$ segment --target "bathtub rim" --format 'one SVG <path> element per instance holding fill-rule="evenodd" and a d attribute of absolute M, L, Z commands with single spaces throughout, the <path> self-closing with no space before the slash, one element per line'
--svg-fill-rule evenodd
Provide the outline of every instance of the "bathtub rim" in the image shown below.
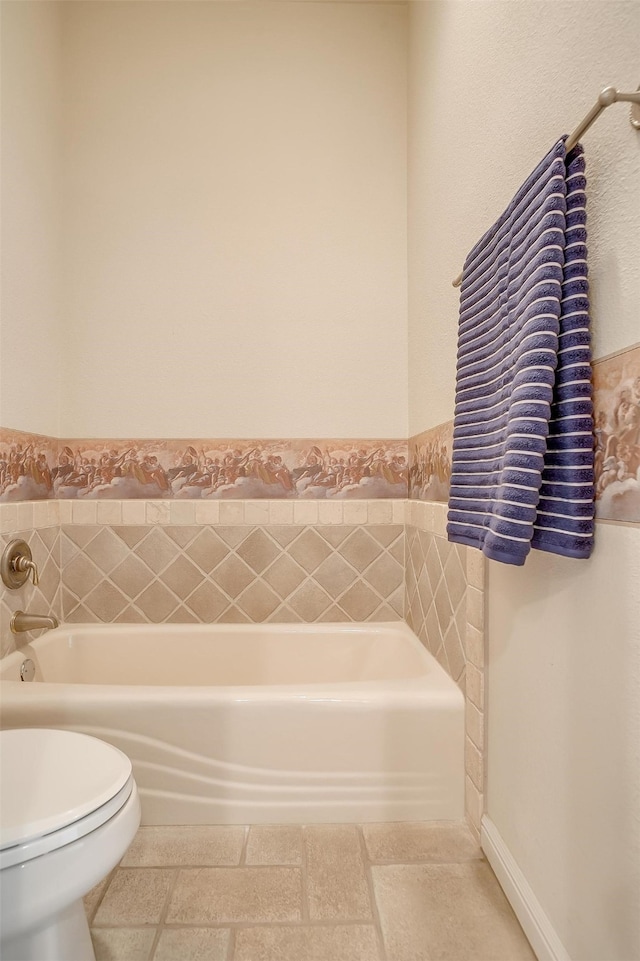
<path fill-rule="evenodd" d="M 445 702 L 464 702 L 464 695 L 456 683 L 403 620 L 383 622 L 348 622 L 243 624 L 155 624 L 123 623 L 117 624 L 65 623 L 0 659 L 0 709 L 13 697 L 40 698 L 52 703 L 69 696 L 76 702 L 113 700 L 120 701 L 154 702 L 160 700 L 179 701 L 187 697 L 193 703 L 207 703 L 213 695 L 219 700 L 260 702 L 277 695 L 280 700 L 297 701 L 342 699 L 362 703 L 363 699 L 395 701 L 400 693 L 412 699 L 424 697 L 428 681 L 428 695 L 440 706 Z M 81 631 L 91 634 L 122 633 L 132 628 L 146 634 L 161 629 L 166 635 L 177 628 L 200 634 L 212 629 L 239 634 L 262 628 L 286 629 L 287 633 L 321 633 L 334 628 L 342 634 L 372 632 L 379 634 L 400 629 L 404 640 L 416 649 L 425 662 L 425 672 L 405 678 L 372 680 L 241 685 L 175 685 L 103 684 L 57 681 L 20 681 L 1 676 L 7 671 L 18 668 L 25 659 L 37 652 L 42 643 L 49 643 L 74 632 Z"/>

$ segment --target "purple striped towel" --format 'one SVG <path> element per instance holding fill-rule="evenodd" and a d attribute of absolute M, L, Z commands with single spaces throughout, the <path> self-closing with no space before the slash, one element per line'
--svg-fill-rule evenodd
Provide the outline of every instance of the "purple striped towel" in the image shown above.
<path fill-rule="evenodd" d="M 580 144 L 567 155 L 563 141 L 558 142 L 532 173 L 499 219 L 470 252 L 463 268 L 460 308 L 452 470 L 447 531 L 449 540 L 480 548 L 489 558 L 521 566 L 532 547 L 570 557 L 587 558 L 593 545 L 594 495 L 594 446 L 586 253 L 585 164 Z"/>

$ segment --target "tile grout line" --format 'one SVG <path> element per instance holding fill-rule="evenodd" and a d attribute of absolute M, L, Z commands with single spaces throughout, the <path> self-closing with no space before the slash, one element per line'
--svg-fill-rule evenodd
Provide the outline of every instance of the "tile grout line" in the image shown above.
<path fill-rule="evenodd" d="M 252 863 L 222 864 L 209 862 L 205 863 L 168 863 L 123 865 L 123 869 L 133 872 L 152 870 L 183 870 L 187 871 L 194 870 L 218 870 L 224 872 L 237 870 L 238 867 L 246 867 L 260 871 L 275 868 L 302 868 L 300 863 L 288 861 L 273 861 L 268 863 Z M 398 863 L 393 860 L 391 863 Z"/>
<path fill-rule="evenodd" d="M 404 866 L 455 865 L 460 865 L 480 862 L 486 860 L 484 854 L 479 855 L 466 858 L 447 858 L 443 859 L 429 858 L 404 858 L 400 860 L 391 860 L 373 859 L 369 862 L 371 866 L 391 867 L 396 866 Z"/>
<path fill-rule="evenodd" d="M 300 867 L 301 889 L 301 914 L 300 923 L 302 924 L 311 922 L 308 899 L 308 886 L 307 882 L 308 878 L 308 864 L 305 825 L 301 825 L 301 858 Z"/>
<path fill-rule="evenodd" d="M 375 919 L 370 918 L 340 919 L 334 919 L 266 921 L 255 920 L 233 921 L 228 920 L 216 922 L 204 921 L 166 923 L 162 925 L 162 931 L 171 931 L 208 929 L 224 931 L 239 931 L 257 928 L 281 929 L 295 927 L 318 928 L 316 929 L 328 928 L 376 927 Z M 158 926 L 153 923 L 138 922 L 134 924 L 106 924 L 100 925 L 93 929 L 100 932 L 118 930 L 125 928 L 131 928 L 151 930 Z"/>
<path fill-rule="evenodd" d="M 375 889 L 364 831 L 362 824 L 357 824 L 357 831 L 359 838 L 360 848 L 369 894 L 370 903 L 378 950 L 379 957 L 382 961 L 386 961 L 387 957 L 383 934 L 381 921 L 375 896 Z"/>
<path fill-rule="evenodd" d="M 107 876 L 107 881 L 102 892 L 92 910 L 87 920 L 89 927 L 91 928 L 93 921 L 98 910 L 103 901 L 106 894 L 110 886 L 112 880 L 115 875 L 117 868 L 114 868 Z"/>
<path fill-rule="evenodd" d="M 176 869 L 172 881 L 169 886 L 156 928 L 155 934 L 148 957 L 148 961 L 153 961 L 155 954 L 164 926 L 170 903 L 176 888 L 180 872 L 180 869 Z"/>
<path fill-rule="evenodd" d="M 251 829 L 251 825 L 243 825 L 243 841 L 241 846 L 240 857 L 237 866 L 247 866 L 246 858 L 248 846 L 249 837 Z"/>
<path fill-rule="evenodd" d="M 229 935 L 226 952 L 226 961 L 232 961 L 235 956 L 236 946 L 236 931 L 231 925 L 228 929 Z"/>

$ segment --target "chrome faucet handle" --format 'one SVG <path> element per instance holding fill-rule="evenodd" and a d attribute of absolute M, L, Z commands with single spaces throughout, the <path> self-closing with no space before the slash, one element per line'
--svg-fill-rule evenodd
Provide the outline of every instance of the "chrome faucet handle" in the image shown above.
<path fill-rule="evenodd" d="M 34 586 L 39 584 L 38 568 L 32 558 L 32 553 L 28 544 L 23 539 L 15 539 L 6 546 L 0 560 L 0 573 L 3 583 L 10 589 L 17 589 L 23 586 L 31 575 Z"/>

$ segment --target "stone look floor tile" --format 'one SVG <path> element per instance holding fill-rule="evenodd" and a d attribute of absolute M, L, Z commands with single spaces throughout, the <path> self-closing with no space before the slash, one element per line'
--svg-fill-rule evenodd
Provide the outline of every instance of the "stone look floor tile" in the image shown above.
<path fill-rule="evenodd" d="M 239 929 L 236 933 L 236 944 L 234 961 L 378 961 L 379 957 L 375 928 L 371 925 L 337 925 L 260 927 Z"/>
<path fill-rule="evenodd" d="M 466 863 L 448 864 L 382 865 L 372 867 L 375 892 L 387 954 L 394 961 L 535 961 L 535 957 L 492 871 L 486 862 L 471 861 Z"/>
<path fill-rule="evenodd" d="M 369 920 L 372 916 L 368 887 L 357 828 L 353 825 L 313 825 L 304 828 L 304 840 L 307 857 L 307 891 L 310 919 L 315 920 Z"/>
<path fill-rule="evenodd" d="M 163 928 L 153 956 L 153 961 L 224 961 L 227 957 L 227 951 L 230 934 L 229 930 L 214 928 Z"/>
<path fill-rule="evenodd" d="M 368 854 L 371 861 L 385 861 L 406 862 L 415 861 L 454 862 L 483 858 L 482 851 L 471 831 L 465 822 L 415 822 L 368 824 L 362 826 Z"/>
<path fill-rule="evenodd" d="M 245 828 L 240 826 L 185 825 L 187 826 L 149 826 L 141 827 L 121 862 L 122 866 L 130 867 L 171 866 L 223 866 L 239 864 L 245 835 Z"/>
<path fill-rule="evenodd" d="M 83 899 L 86 917 L 90 920 L 112 877 L 111 873 L 91 889 Z"/>
<path fill-rule="evenodd" d="M 158 923 L 176 872 L 170 870 L 121 868 L 117 870 L 96 913 L 94 924 L 98 926 L 107 925 L 129 926 Z"/>
<path fill-rule="evenodd" d="M 245 862 L 249 865 L 286 864 L 299 865 L 302 860 L 302 827 L 294 825 L 252 825 L 249 831 Z"/>
<path fill-rule="evenodd" d="M 156 932 L 155 928 L 151 927 L 141 928 L 120 928 L 93 929 L 92 934 L 96 961 L 147 961 Z"/>
<path fill-rule="evenodd" d="M 301 872 L 298 868 L 282 867 L 240 867 L 236 868 L 214 868 L 188 869 L 181 871 L 168 910 L 167 923 L 203 924 L 233 922 L 291 922 L 301 920 L 302 894 Z"/>
<path fill-rule="evenodd" d="M 232 961 L 369 961 L 380 961 L 384 936 L 387 961 L 535 961 L 534 955 L 495 877 L 465 822 L 419 822 L 357 825 L 291 825 L 142 827 L 121 866 L 89 892 L 84 901 L 89 920 L 95 914 L 92 931 L 98 961 Z"/>

